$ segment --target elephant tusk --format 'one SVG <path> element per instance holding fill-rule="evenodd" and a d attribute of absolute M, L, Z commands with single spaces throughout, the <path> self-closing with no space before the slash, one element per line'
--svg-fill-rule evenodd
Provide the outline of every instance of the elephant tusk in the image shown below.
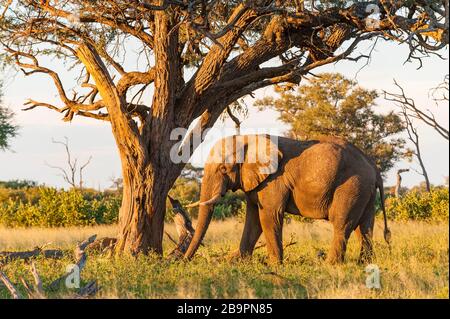
<path fill-rule="evenodd" d="M 192 208 L 200 206 L 211 205 L 215 204 L 221 197 L 221 195 L 219 194 L 217 194 L 209 200 L 207 201 L 202 202 L 198 201 L 194 203 L 185 206 L 188 208 Z"/>
<path fill-rule="evenodd" d="M 192 203 L 184 206 L 187 208 L 193 208 L 199 206 L 200 202 L 201 201 L 197 201 L 197 202 Z"/>

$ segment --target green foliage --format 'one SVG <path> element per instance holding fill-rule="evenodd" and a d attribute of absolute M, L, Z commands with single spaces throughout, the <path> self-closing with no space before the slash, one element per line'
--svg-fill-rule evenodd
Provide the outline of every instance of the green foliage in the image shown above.
<path fill-rule="evenodd" d="M 12 180 L 8 181 L 0 181 L 0 188 L 13 189 L 20 189 L 25 188 L 36 187 L 38 186 L 37 182 L 29 180 Z"/>
<path fill-rule="evenodd" d="M 213 219 L 218 219 L 222 220 L 229 217 L 241 215 L 245 213 L 245 194 L 239 191 L 234 193 L 228 192 L 215 206 L 213 215 Z M 178 178 L 170 192 L 169 195 L 178 200 L 184 205 L 198 201 L 200 196 L 200 182 L 196 179 L 190 179 L 182 177 Z M 166 221 L 172 221 L 173 213 L 169 201 L 167 201 L 167 207 Z M 193 208 L 189 208 L 189 213 L 192 218 L 197 218 L 198 214 L 198 207 Z"/>
<path fill-rule="evenodd" d="M 84 189 L 59 190 L 45 186 L 31 187 L 36 183 L 27 181 L 12 181 L 10 182 L 0 182 L 0 193 L 0 225 L 8 227 L 28 227 L 32 226 L 49 227 L 82 226 L 104 224 L 112 224 L 117 222 L 121 203 L 121 192 L 108 190 L 101 192 L 91 189 Z M 389 196 L 386 200 L 387 215 L 390 220 L 415 220 L 434 221 L 449 220 L 449 198 L 448 187 L 434 187 L 429 194 L 420 187 L 415 187 L 408 191 L 400 198 Z M 214 206 L 213 220 L 223 220 L 236 217 L 243 222 L 246 212 L 245 194 L 241 191 L 229 192 Z M 199 200 L 200 184 L 196 179 L 179 178 L 169 194 L 185 205 Z M 304 223 L 313 221 L 300 216 L 286 215 L 286 224 L 292 220 Z M 168 201 L 167 206 L 166 222 L 172 222 L 173 212 Z M 198 215 L 198 208 L 189 208 L 189 213 L 194 220 Z M 379 214 L 381 209 L 379 198 L 377 198 L 376 207 Z"/>
<path fill-rule="evenodd" d="M 68 191 L 45 187 L 40 187 L 27 190 L 12 190 L 8 193 L 5 189 L 0 189 L 0 197 L 2 201 L 0 205 L 0 224 L 9 227 L 27 227 L 34 226 L 49 227 L 82 226 L 100 224 L 110 224 L 117 221 L 121 200 L 119 196 L 111 196 L 100 193 L 82 192 L 76 189 L 72 189 Z"/>
<path fill-rule="evenodd" d="M 2 105 L 2 84 L 0 80 L 0 150 L 4 150 L 9 148 L 9 140 L 17 135 L 18 128 L 12 121 L 14 114 L 8 109 Z"/>
<path fill-rule="evenodd" d="M 354 81 L 346 78 L 340 74 L 323 73 L 319 78 L 312 78 L 309 84 L 299 86 L 295 92 L 280 92 L 280 97 L 276 99 L 271 97 L 256 101 L 256 105 L 261 109 L 272 108 L 280 112 L 280 120 L 290 125 L 291 129 L 289 133 L 291 137 L 304 140 L 317 138 L 324 135 L 339 136 L 354 144 L 375 160 L 383 172 L 387 172 L 405 153 L 405 140 L 394 136 L 405 129 L 400 117 L 393 112 L 385 114 L 374 113 L 375 101 L 379 94 L 375 91 L 362 88 Z"/>
<path fill-rule="evenodd" d="M 245 213 L 246 210 L 245 195 L 243 192 L 239 191 L 235 193 L 228 192 L 220 201 L 214 208 L 213 219 L 218 219 L 223 220 L 230 217 L 237 216 L 242 217 Z"/>
<path fill-rule="evenodd" d="M 184 205 L 195 202 L 199 199 L 200 189 L 200 184 L 197 180 L 180 177 L 176 181 L 171 190 L 168 194 L 173 198 L 179 200 L 182 205 Z M 167 199 L 166 208 L 166 221 L 171 221 L 174 215 L 170 204 Z M 188 210 L 192 218 L 198 216 L 198 208 L 192 208 Z"/>
<path fill-rule="evenodd" d="M 400 220 L 417 220 L 440 221 L 448 220 L 449 216 L 449 189 L 442 187 L 434 188 L 430 192 L 422 191 L 416 189 L 406 192 L 401 198 L 390 197 L 386 199 L 386 205 L 387 215 L 389 219 Z"/>

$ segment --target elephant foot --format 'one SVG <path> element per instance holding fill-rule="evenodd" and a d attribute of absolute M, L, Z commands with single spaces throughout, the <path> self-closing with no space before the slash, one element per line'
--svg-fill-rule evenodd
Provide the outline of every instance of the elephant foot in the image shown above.
<path fill-rule="evenodd" d="M 227 261 L 230 262 L 237 262 L 241 261 L 245 259 L 250 259 L 251 257 L 252 256 L 248 254 L 244 254 L 238 250 L 237 251 L 230 253 L 226 258 Z"/>
<path fill-rule="evenodd" d="M 273 265 L 271 266 L 276 266 L 284 264 L 283 263 L 283 259 L 277 256 L 269 256 L 268 260 L 268 264 Z"/>

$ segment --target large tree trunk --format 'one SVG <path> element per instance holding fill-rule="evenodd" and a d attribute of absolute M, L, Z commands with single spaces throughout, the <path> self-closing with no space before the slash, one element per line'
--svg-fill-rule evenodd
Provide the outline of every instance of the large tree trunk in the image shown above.
<path fill-rule="evenodd" d="M 151 163 L 144 165 L 138 165 L 128 159 L 122 159 L 123 183 L 123 195 L 122 204 L 119 217 L 119 231 L 116 252 L 125 252 L 133 254 L 154 252 L 158 254 L 163 254 L 162 243 L 164 231 L 164 220 L 166 209 L 166 200 L 168 193 L 177 177 L 181 169 L 179 165 L 174 164 L 170 161 Z"/>

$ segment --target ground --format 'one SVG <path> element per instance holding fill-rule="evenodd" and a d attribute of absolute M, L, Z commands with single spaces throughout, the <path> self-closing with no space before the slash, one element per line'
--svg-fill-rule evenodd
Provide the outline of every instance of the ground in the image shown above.
<path fill-rule="evenodd" d="M 243 225 L 239 219 L 212 222 L 203 246 L 191 262 L 162 260 L 155 256 L 140 256 L 136 259 L 130 257 L 108 258 L 93 254 L 89 255 L 86 268 L 82 272 L 82 283 L 96 279 L 101 288 L 96 297 L 103 298 L 449 298 L 449 223 L 403 222 L 389 222 L 392 233 L 392 248 L 391 252 L 382 238 L 382 221 L 377 221 L 375 235 L 376 265 L 380 268 L 381 289 L 370 289 L 366 287 L 366 265 L 357 264 L 359 246 L 354 235 L 350 240 L 346 261 L 342 266 L 329 266 L 319 255 L 329 247 L 332 231 L 330 225 L 324 221 L 309 223 L 292 222 L 285 226 L 284 241 L 286 245 L 291 239 L 297 243 L 286 248 L 284 265 L 278 266 L 266 265 L 266 252 L 264 247 L 257 249 L 252 259 L 240 262 L 229 262 L 225 257 L 237 248 Z M 0 229 L 0 250 L 23 250 L 50 243 L 48 247 L 73 248 L 76 243 L 96 233 L 99 237 L 112 236 L 116 233 L 116 226 L 98 226 L 85 228 L 45 229 Z M 36 264 L 45 286 L 61 275 L 72 260 L 69 256 L 61 261 L 37 259 Z M 15 284 L 20 282 L 20 276 L 32 281 L 29 266 L 22 261 L 16 261 L 2 268 Z M 64 297 L 70 295 L 70 290 L 48 294 L 53 297 Z M 10 297 L 5 288 L 0 284 L 0 298 Z M 174 246 L 166 237 L 165 248 L 169 252 Z M 174 227 L 168 224 L 166 230 L 176 238 Z"/>

